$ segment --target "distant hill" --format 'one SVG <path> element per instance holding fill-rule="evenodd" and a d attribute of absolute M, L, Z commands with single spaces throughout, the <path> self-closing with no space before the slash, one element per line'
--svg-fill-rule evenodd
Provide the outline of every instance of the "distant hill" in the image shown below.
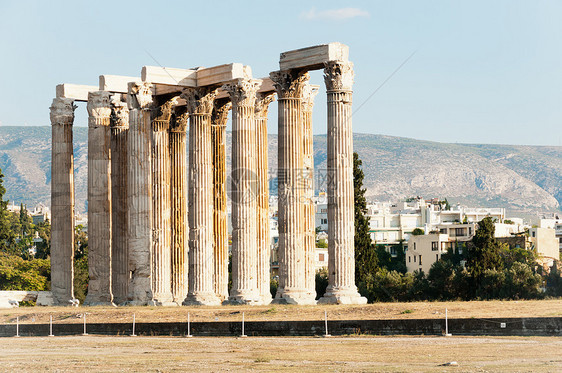
<path fill-rule="evenodd" d="M 379 135 L 354 134 L 354 146 L 363 162 L 368 197 L 385 200 L 413 196 L 440 197 L 472 206 L 506 207 L 511 210 L 528 212 L 560 210 L 562 203 L 562 147 L 497 145 L 450 144 Z M 47 127 L 0 127 L 0 167 L 5 176 L 8 200 L 32 206 L 39 202 L 50 205 L 50 162 L 51 128 Z M 74 127 L 76 204 L 79 211 L 84 211 L 87 191 L 87 127 Z M 318 171 L 326 168 L 326 135 L 314 137 L 315 166 Z M 269 139 L 270 170 L 275 170 L 277 162 L 277 135 L 272 135 Z M 230 134 L 227 134 L 227 168 L 230 163 Z"/>

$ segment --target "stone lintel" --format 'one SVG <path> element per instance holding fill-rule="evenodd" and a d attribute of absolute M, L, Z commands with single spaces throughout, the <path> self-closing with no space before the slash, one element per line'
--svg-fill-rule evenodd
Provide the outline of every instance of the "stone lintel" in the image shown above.
<path fill-rule="evenodd" d="M 197 86 L 206 86 L 226 83 L 233 80 L 247 78 L 252 78 L 251 68 L 240 63 L 231 63 L 208 68 L 201 68 L 197 70 Z"/>
<path fill-rule="evenodd" d="M 280 70 L 299 69 L 312 70 L 324 68 L 324 62 L 336 60 L 341 61 L 348 61 L 349 51 L 349 46 L 337 42 L 305 48 L 284 52 L 280 54 Z"/>
<path fill-rule="evenodd" d="M 141 79 L 144 81 L 154 83 L 160 85 L 168 85 L 184 87 L 197 87 L 197 70 L 191 69 L 172 68 L 166 67 L 144 66 L 141 71 Z"/>
<path fill-rule="evenodd" d="M 128 82 L 135 82 L 141 80 L 137 77 L 124 76 L 112 75 L 99 75 L 99 91 L 106 91 L 114 93 L 120 93 L 124 94 L 128 93 Z"/>
<path fill-rule="evenodd" d="M 88 94 L 91 92 L 98 91 L 100 87 L 96 86 L 84 85 L 80 85 L 64 83 L 56 86 L 56 98 L 69 98 L 75 101 L 84 102 L 88 102 Z"/>

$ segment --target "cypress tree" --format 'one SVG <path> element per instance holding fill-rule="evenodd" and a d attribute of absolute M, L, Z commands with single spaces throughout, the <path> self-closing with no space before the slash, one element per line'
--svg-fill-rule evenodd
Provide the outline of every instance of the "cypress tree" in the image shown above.
<path fill-rule="evenodd" d="M 479 222 L 471 244 L 468 249 L 466 266 L 477 288 L 481 286 L 481 281 L 484 271 L 490 269 L 500 271 L 503 267 L 502 263 L 501 252 L 504 246 L 494 238 L 495 228 L 494 223 L 491 217 L 486 217 Z"/>
<path fill-rule="evenodd" d="M 355 214 L 355 234 L 354 238 L 355 248 L 355 275 L 356 285 L 365 281 L 368 275 L 374 276 L 378 268 L 378 262 L 375 247 L 371 240 L 369 229 L 369 222 L 365 215 L 367 212 L 367 204 L 365 196 L 366 191 L 363 187 L 364 174 L 361 168 L 362 162 L 359 158 L 358 154 L 354 152 L 353 165 L 354 186 Z"/>

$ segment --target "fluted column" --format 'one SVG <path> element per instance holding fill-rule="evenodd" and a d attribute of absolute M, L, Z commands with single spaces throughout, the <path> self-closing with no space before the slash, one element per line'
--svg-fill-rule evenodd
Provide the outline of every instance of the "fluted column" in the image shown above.
<path fill-rule="evenodd" d="M 170 131 L 171 186 L 171 225 L 172 249 L 171 256 L 172 292 L 174 300 L 177 304 L 181 304 L 187 295 L 188 287 L 188 235 L 187 200 L 188 191 L 187 188 L 187 157 L 186 148 L 187 136 L 186 132 L 189 113 L 183 113 L 176 116 L 171 124 Z"/>
<path fill-rule="evenodd" d="M 360 296 L 355 285 L 354 222 L 353 151 L 352 124 L 351 120 L 352 108 L 353 63 L 341 61 L 330 61 L 325 64 L 324 76 L 327 92 L 327 112 L 328 126 L 327 130 L 328 212 L 328 247 L 329 261 L 328 272 L 329 285 L 321 301 L 322 303 L 361 304 L 366 303 L 366 298 Z"/>
<path fill-rule="evenodd" d="M 88 253 L 89 278 L 88 293 L 84 304 L 89 305 L 112 304 L 113 299 L 111 281 L 112 255 L 111 182 L 110 123 L 111 108 L 109 92 L 98 91 L 89 93 L 87 107 L 89 115 L 88 146 Z"/>
<path fill-rule="evenodd" d="M 213 166 L 213 192 L 214 200 L 213 219 L 214 241 L 214 284 L 215 292 L 221 301 L 228 299 L 228 282 L 229 278 L 228 273 L 228 237 L 227 214 L 226 175 L 226 125 L 228 118 L 228 113 L 232 106 L 230 100 L 216 100 L 211 121 L 211 134 Z"/>
<path fill-rule="evenodd" d="M 257 90 L 261 84 L 261 80 L 244 79 L 222 86 L 229 93 L 232 103 L 232 169 L 231 174 L 232 190 L 232 286 L 228 302 L 243 304 L 261 304 L 257 286 L 257 260 L 256 219 L 257 205 L 256 201 L 257 187 L 256 138 L 256 124 L 254 118 L 256 95 Z"/>
<path fill-rule="evenodd" d="M 307 291 L 304 273 L 305 268 L 304 244 L 302 210 L 300 199 L 302 186 L 301 181 L 303 166 L 302 90 L 304 85 L 309 79 L 308 74 L 292 70 L 273 72 L 270 75 L 278 94 L 278 143 L 278 173 L 279 237 L 279 286 L 275 302 L 297 304 L 315 304 L 314 297 Z"/>
<path fill-rule="evenodd" d="M 128 264 L 128 246 L 127 239 L 128 235 L 127 224 L 127 161 L 129 121 L 129 112 L 125 102 L 121 102 L 119 95 L 112 97 L 111 106 L 112 110 L 111 119 L 111 138 L 110 142 L 111 156 L 111 195 L 112 199 L 111 203 L 112 211 L 112 252 L 111 256 L 112 262 L 112 286 L 113 300 L 115 304 L 120 304 L 127 301 L 129 275 Z"/>
<path fill-rule="evenodd" d="M 173 305 L 173 298 L 171 287 L 171 214 L 170 183 L 171 179 L 169 130 L 172 108 L 177 100 L 171 99 L 153 110 L 152 127 L 152 185 L 153 193 L 152 260 L 152 284 L 154 300 L 158 305 Z"/>
<path fill-rule="evenodd" d="M 213 281 L 214 275 L 213 234 L 213 177 L 211 147 L 211 115 L 217 90 L 203 87 L 201 88 L 185 88 L 181 96 L 186 100 L 190 119 L 189 144 L 189 204 L 188 208 L 190 233 L 189 238 L 189 250 L 188 293 L 183 305 L 217 305 L 221 303 L 215 293 Z"/>
<path fill-rule="evenodd" d="M 130 275 L 128 300 L 130 305 L 154 305 L 151 278 L 152 217 L 152 188 L 151 165 L 151 111 L 152 99 L 150 83 L 129 83 L 129 95 L 127 97 L 129 110 L 128 175 L 128 244 L 129 266 Z"/>
<path fill-rule="evenodd" d="M 304 241 L 305 265 L 305 271 L 304 269 L 306 288 L 309 293 L 316 298 L 315 275 L 315 252 L 316 242 L 314 200 L 314 184 L 313 186 L 314 177 L 313 131 L 312 114 L 314 103 L 314 99 L 318 91 L 318 86 L 307 84 L 303 90 L 303 106 L 302 110 L 303 120 L 303 149 L 302 198 Z"/>
<path fill-rule="evenodd" d="M 51 262 L 51 290 L 56 303 L 62 305 L 69 305 L 69 300 L 74 298 L 73 283 L 74 233 L 74 173 L 73 150 L 73 133 L 74 111 L 76 107 L 72 99 L 62 98 L 54 98 L 50 110 L 50 116 L 52 127 L 51 190 Z"/>
<path fill-rule="evenodd" d="M 257 191 L 257 217 L 256 221 L 257 227 L 257 275 L 258 291 L 263 304 L 269 304 L 272 300 L 270 289 L 270 262 L 271 246 L 269 218 L 269 196 L 268 151 L 267 118 L 269 105 L 274 99 L 275 93 L 257 93 L 255 112 L 256 133 L 257 175 L 258 184 Z"/>

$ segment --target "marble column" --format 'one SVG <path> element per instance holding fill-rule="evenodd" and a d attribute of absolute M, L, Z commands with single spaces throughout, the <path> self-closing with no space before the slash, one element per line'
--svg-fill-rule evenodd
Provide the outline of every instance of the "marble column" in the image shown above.
<path fill-rule="evenodd" d="M 152 190 L 153 202 L 152 251 L 152 285 L 154 301 L 159 305 L 173 305 L 173 298 L 171 287 L 172 280 L 171 273 L 171 209 L 170 188 L 171 174 L 169 129 L 173 105 L 177 102 L 174 98 L 153 109 L 152 122 Z"/>
<path fill-rule="evenodd" d="M 268 136 L 267 131 L 268 111 L 269 105 L 274 99 L 275 93 L 271 92 L 267 93 L 258 93 L 257 96 L 255 110 L 256 134 L 257 176 L 258 183 L 257 196 L 257 276 L 258 290 L 262 303 L 269 304 L 272 300 L 272 296 L 270 290 L 270 277 L 271 245 L 269 215 L 269 185 L 268 162 Z"/>
<path fill-rule="evenodd" d="M 293 70 L 272 72 L 270 76 L 277 91 L 278 99 L 278 192 L 279 244 L 279 286 L 274 302 L 279 303 L 302 304 L 315 304 L 315 298 L 307 291 L 304 273 L 305 267 L 302 207 L 300 200 L 302 187 L 303 153 L 302 95 L 303 86 L 309 81 L 309 74 Z"/>
<path fill-rule="evenodd" d="M 128 246 L 127 239 L 128 235 L 127 222 L 127 165 L 128 159 L 127 154 L 128 148 L 129 112 L 126 103 L 121 101 L 119 94 L 112 97 L 111 106 L 112 111 L 110 124 L 111 132 L 110 144 L 111 156 L 111 193 L 112 199 L 111 203 L 112 231 L 112 251 L 111 255 L 112 265 L 112 286 L 113 300 L 115 304 L 121 304 L 127 301 L 129 275 L 128 260 Z"/>
<path fill-rule="evenodd" d="M 315 273 L 316 275 L 316 241 L 315 220 L 314 191 L 314 165 L 313 142 L 313 131 L 312 114 L 314 103 L 314 99 L 318 92 L 319 87 L 308 84 L 303 87 L 303 105 L 302 109 L 303 121 L 303 150 L 302 197 L 301 197 L 303 213 L 304 246 L 305 264 L 305 268 L 304 272 L 305 276 L 306 290 L 316 298 Z"/>
<path fill-rule="evenodd" d="M 74 173 L 73 150 L 73 133 L 74 111 L 76 107 L 72 99 L 62 98 L 55 98 L 50 108 L 50 118 L 52 126 L 51 192 L 51 209 L 52 213 L 51 230 L 51 289 L 55 302 L 60 305 L 70 305 L 69 300 L 74 298 L 73 284 L 74 232 Z"/>
<path fill-rule="evenodd" d="M 229 93 L 232 104 L 232 169 L 231 173 L 232 187 L 232 286 L 229 298 L 229 303 L 242 304 L 261 304 L 257 286 L 257 250 L 256 229 L 257 193 L 256 132 L 256 124 L 254 118 L 255 103 L 257 90 L 261 84 L 261 80 L 239 79 L 238 81 L 224 85 L 223 88 Z"/>
<path fill-rule="evenodd" d="M 152 99 L 150 83 L 130 83 L 127 99 L 129 110 L 128 167 L 128 239 L 129 269 L 130 273 L 128 303 L 132 305 L 154 305 L 151 278 L 152 215 L 151 138 L 151 121 Z"/>
<path fill-rule="evenodd" d="M 187 107 L 190 118 L 189 145 L 189 201 L 188 210 L 190 231 L 188 260 L 189 264 L 188 277 L 188 293 L 183 303 L 185 305 L 220 305 L 220 300 L 215 294 L 213 281 L 214 277 L 213 232 L 213 177 L 211 147 L 211 116 L 217 89 L 205 87 L 185 88 L 181 96 L 187 101 Z"/>
<path fill-rule="evenodd" d="M 324 76 L 327 92 L 327 114 L 328 124 L 327 129 L 328 213 L 328 251 L 329 259 L 328 274 L 329 283 L 325 295 L 320 299 L 320 303 L 357 304 L 363 304 L 367 302 L 366 298 L 360 296 L 355 285 L 354 225 L 353 149 L 352 124 L 351 120 L 352 110 L 353 63 L 341 61 L 330 61 L 325 63 Z"/>
<path fill-rule="evenodd" d="M 89 114 L 88 147 L 88 253 L 89 276 L 88 293 L 85 301 L 86 305 L 97 305 L 112 304 L 113 299 L 111 282 L 112 262 L 111 256 L 112 252 L 111 180 L 110 123 L 111 108 L 110 103 L 110 93 L 105 91 L 98 91 L 88 93 L 87 109 Z"/>
<path fill-rule="evenodd" d="M 174 120 L 171 122 L 170 133 L 171 184 L 171 235 L 172 247 L 171 256 L 172 292 L 175 303 L 181 304 L 187 295 L 188 287 L 188 236 L 187 197 L 188 193 L 187 186 L 187 152 L 186 154 L 187 133 L 186 133 L 189 115 L 188 113 L 177 113 Z"/>
<path fill-rule="evenodd" d="M 226 173 L 226 126 L 228 118 L 228 113 L 232 106 L 231 102 L 226 99 L 215 101 L 211 122 L 211 134 L 213 166 L 213 193 L 214 199 L 213 220 L 214 242 L 214 282 L 215 292 L 221 301 L 228 299 L 228 284 L 229 280 L 228 269 L 228 237 L 227 214 Z"/>

